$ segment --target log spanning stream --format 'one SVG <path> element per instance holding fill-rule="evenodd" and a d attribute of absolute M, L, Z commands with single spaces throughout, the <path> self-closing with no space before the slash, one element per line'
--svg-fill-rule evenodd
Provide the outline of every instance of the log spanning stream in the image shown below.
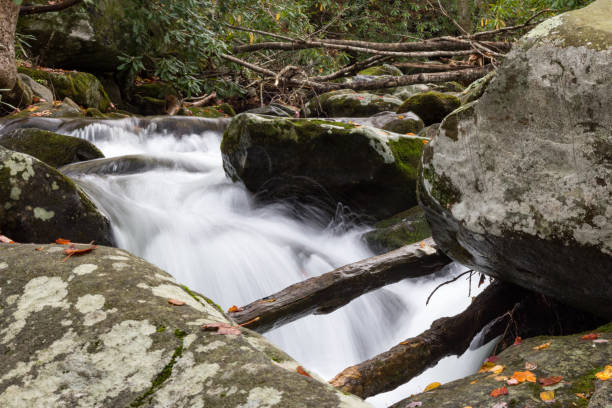
<path fill-rule="evenodd" d="M 199 120 L 191 118 L 177 119 L 166 129 L 155 121 L 130 119 L 94 122 L 77 130 L 66 128 L 57 131 L 87 139 L 100 148 L 109 160 L 98 166 L 86 166 L 69 174 L 87 191 L 111 220 L 117 244 L 168 271 L 180 282 L 210 297 L 227 310 L 231 305 L 242 305 L 280 290 L 292 284 L 373 255 L 360 238 L 367 227 L 352 225 L 340 216 L 329 225 L 317 210 L 306 208 L 299 221 L 282 205 L 258 206 L 241 183 L 232 183 L 223 172 L 220 143 L 226 120 Z M 468 283 L 463 281 L 440 288 L 426 308 L 425 301 L 432 289 L 462 269 L 452 264 L 446 274 L 396 283 L 363 296 L 329 315 L 307 316 L 264 335 L 306 367 L 329 379 L 348 366 L 372 357 L 405 339 L 426 330 L 435 318 L 457 314 L 471 303 L 467 295 Z M 391 392 L 370 398 L 373 405 L 383 407 L 421 390 L 432 381 L 446 382 L 475 372 L 491 348 L 483 347 L 477 350 L 469 350 L 461 357 L 448 357 L 407 384 Z M 479 291 L 473 286 L 472 295 Z"/>

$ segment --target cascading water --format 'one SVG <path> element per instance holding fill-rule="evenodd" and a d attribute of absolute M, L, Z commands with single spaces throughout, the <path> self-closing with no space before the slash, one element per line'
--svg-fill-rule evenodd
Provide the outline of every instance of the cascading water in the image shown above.
<path fill-rule="evenodd" d="M 179 281 L 215 300 L 225 309 L 232 305 L 241 305 L 275 292 L 291 284 L 373 255 L 359 238 L 366 229 L 338 220 L 327 226 L 315 208 L 300 220 L 292 219 L 289 210 L 281 205 L 257 206 L 241 183 L 232 183 L 224 174 L 220 149 L 221 131 L 214 130 L 178 135 L 159 130 L 156 126 L 138 127 L 133 119 L 96 123 L 67 133 L 90 140 L 109 157 L 138 154 L 137 160 L 151 164 L 147 171 L 112 173 L 113 166 L 108 166 L 106 174 L 71 174 L 89 193 L 111 220 L 118 245 L 154 263 L 170 273 Z M 329 379 L 346 367 L 371 357 L 428 328 L 435 318 L 456 314 L 470 303 L 466 285 L 448 285 L 439 290 L 427 307 L 424 302 L 430 291 L 446 279 L 449 272 L 457 273 L 461 267 L 450 265 L 451 270 L 432 278 L 400 282 L 364 296 L 331 314 L 304 318 L 265 334 L 268 338 L 306 367 Z M 373 404 L 381 407 L 417 392 L 433 381 L 445 382 L 474 372 L 489 350 L 485 346 L 477 351 L 467 351 L 458 364 L 456 357 L 450 357 L 397 390 L 369 399 Z"/>

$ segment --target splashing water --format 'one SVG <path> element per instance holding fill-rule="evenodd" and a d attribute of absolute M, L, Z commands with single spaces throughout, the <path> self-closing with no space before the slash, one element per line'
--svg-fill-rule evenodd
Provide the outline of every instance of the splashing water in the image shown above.
<path fill-rule="evenodd" d="M 337 220 L 333 225 L 325 225 L 324 216 L 314 209 L 297 221 L 283 205 L 257 206 L 241 183 L 233 183 L 224 175 L 220 150 L 221 132 L 213 130 L 179 136 L 164 132 L 154 126 L 136 127 L 130 119 L 91 124 L 70 134 L 92 141 L 108 157 L 133 154 L 173 160 L 174 167 L 152 167 L 148 171 L 132 174 L 83 174 L 75 177 L 110 219 L 118 246 L 139 255 L 172 274 L 178 281 L 213 299 L 225 309 L 233 305 L 242 305 L 280 290 L 289 285 L 373 255 L 360 238 L 366 229 Z M 458 265 L 450 265 L 446 273 L 429 278 L 399 282 L 363 296 L 331 314 L 307 317 L 267 333 L 266 337 L 306 367 L 329 379 L 345 368 L 371 357 L 424 330 L 437 318 L 454 314 L 468 306 L 467 284 L 448 285 L 439 290 L 426 308 L 425 301 L 429 293 L 451 273 L 463 271 Z M 456 357 L 450 357 L 397 390 L 371 398 L 372 404 L 382 407 L 422 390 L 431 381 L 445 382 L 473 373 L 491 348 L 485 347 L 475 351 L 469 351 L 458 361 Z M 189 171 L 180 164 L 189 163 Z"/>

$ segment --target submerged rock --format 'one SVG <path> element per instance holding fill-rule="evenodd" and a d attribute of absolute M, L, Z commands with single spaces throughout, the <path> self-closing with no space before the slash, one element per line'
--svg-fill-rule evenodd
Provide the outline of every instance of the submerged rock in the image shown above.
<path fill-rule="evenodd" d="M 66 406 L 109 407 L 213 407 L 362 408 L 370 406 L 356 397 L 339 392 L 326 383 L 298 372 L 298 363 L 258 334 L 245 328 L 232 328 L 228 334 L 203 330 L 202 325 L 223 325 L 227 328 L 235 325 L 210 299 L 181 285 L 164 271 L 126 252 L 103 246 L 81 256 L 72 256 L 63 263 L 65 245 L 46 245 L 0 244 L 0 286 L 2 290 L 0 301 L 0 317 L 4 323 L 0 331 L 0 406 L 7 408 Z M 181 306 L 169 304 L 170 299 L 177 301 Z"/>
<path fill-rule="evenodd" d="M 378 254 L 385 253 L 401 247 L 407 245 L 423 240 L 431 236 L 431 232 L 423 211 L 420 207 L 416 206 L 377 223 L 374 227 L 375 229 L 366 233 L 363 237 L 372 251 Z"/>
<path fill-rule="evenodd" d="M 123 175 L 139 173 L 162 168 L 167 169 L 174 169 L 192 172 L 201 172 L 207 169 L 201 165 L 199 166 L 188 160 L 181 160 L 177 158 L 170 159 L 166 158 L 143 155 L 128 155 L 123 156 L 107 158 L 75 163 L 64 166 L 59 169 L 62 173 L 71 177 L 79 175 L 88 174 L 104 175 L 107 174 L 118 174 Z"/>
<path fill-rule="evenodd" d="M 609 343 L 595 343 L 591 340 L 582 340 L 582 334 L 562 337 L 553 337 L 543 336 L 523 340 L 522 344 L 510 347 L 497 356 L 490 368 L 496 365 L 503 369 L 499 373 L 485 372 L 476 374 L 445 384 L 428 392 L 418 394 L 393 405 L 392 408 L 408 408 L 412 407 L 431 408 L 450 408 L 470 406 L 477 407 L 528 407 L 533 408 L 558 407 L 600 407 L 591 403 L 601 399 L 610 403 L 610 389 L 604 385 L 611 382 L 597 379 L 594 374 L 603 370 L 612 360 L 612 323 L 595 331 Z M 516 372 L 523 372 L 529 370 L 536 377 L 534 382 L 526 381 L 516 385 L 509 385 L 505 382 Z M 495 397 L 491 396 L 491 392 L 505 386 L 508 394 Z M 556 376 L 562 377 L 559 381 L 553 380 L 551 385 L 541 385 L 540 380 Z M 542 392 L 551 392 L 552 401 L 542 401 Z M 542 350 L 533 349 L 543 345 Z"/>
<path fill-rule="evenodd" d="M 409 98 L 397 109 L 397 113 L 413 112 L 422 119 L 426 126 L 436 123 L 440 123 L 445 116 L 462 104 L 456 96 L 435 91 L 429 91 L 423 93 L 417 94 Z"/>
<path fill-rule="evenodd" d="M 53 242 L 60 237 L 76 242 L 87 242 L 94 241 L 101 244 L 111 244 L 112 240 L 109 220 L 100 213 L 91 200 L 70 179 L 44 163 L 28 155 L 16 152 L 0 147 L 0 232 L 18 242 L 31 242 L 44 243 Z"/>
<path fill-rule="evenodd" d="M 612 3 L 605 1 L 596 1 L 588 7 L 554 17 L 542 23 L 521 39 L 508 56 L 481 98 L 464 106 L 446 118 L 441 125 L 439 135 L 425 148 L 419 192 L 434 238 L 448 256 L 474 269 L 558 299 L 570 305 L 607 318 L 612 318 L 612 158 L 612 116 L 609 108 L 612 104 L 612 24 Z"/>
<path fill-rule="evenodd" d="M 276 200 L 310 201 L 314 198 L 333 213 L 338 202 L 348 205 L 353 211 L 379 219 L 387 217 L 416 204 L 415 185 L 417 170 L 425 139 L 400 135 L 368 127 L 311 119 L 290 119 L 260 116 L 252 114 L 240 114 L 234 118 L 225 132 L 221 146 L 226 173 L 234 180 L 242 180 L 248 189 L 265 201 Z"/>
<path fill-rule="evenodd" d="M 305 105 L 305 113 L 306 117 L 322 116 L 325 117 L 367 117 L 385 111 L 394 111 L 403 103 L 400 99 L 387 95 L 376 95 L 368 93 L 358 93 L 348 90 L 340 90 L 326 93 L 314 98 Z"/>
<path fill-rule="evenodd" d="M 40 160 L 53 167 L 60 167 L 70 163 L 95 159 L 104 157 L 101 151 L 88 141 L 78 138 L 59 134 L 35 128 L 25 128 L 16 130 L 4 135 L 0 136 L 0 145 L 8 149 L 30 155 Z"/>

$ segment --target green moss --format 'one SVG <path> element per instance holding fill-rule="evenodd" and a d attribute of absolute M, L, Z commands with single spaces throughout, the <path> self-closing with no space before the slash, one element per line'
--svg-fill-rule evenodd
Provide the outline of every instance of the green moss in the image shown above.
<path fill-rule="evenodd" d="M 193 298 L 197 301 L 197 302 L 202 303 L 202 299 L 206 301 L 206 302 L 214 307 L 215 307 L 223 314 L 225 313 L 221 307 L 210 299 L 202 295 L 197 295 L 193 292 L 187 287 L 183 285 L 181 287 Z"/>
<path fill-rule="evenodd" d="M 401 170 L 410 177 L 416 179 L 418 175 L 418 170 L 422 153 L 425 146 L 423 142 L 425 140 L 418 138 L 410 138 L 404 137 L 399 139 L 396 141 L 389 141 L 388 144 L 392 151 L 395 159 Z"/>
<path fill-rule="evenodd" d="M 431 185 L 431 189 L 430 193 L 444 209 L 450 209 L 451 206 L 460 201 L 462 196 L 460 191 L 453 185 L 449 177 L 443 174 L 439 175 L 437 174 L 431 165 L 430 165 L 423 168 L 423 176 Z"/>
<path fill-rule="evenodd" d="M 166 329 L 166 327 L 162 325 L 161 325 L 157 327 L 156 330 L 157 333 L 161 333 L 165 331 Z"/>
<path fill-rule="evenodd" d="M 600 327 L 595 330 L 595 332 L 600 333 L 612 333 L 612 322 L 609 323 Z"/>
<path fill-rule="evenodd" d="M 385 75 L 398 76 L 402 76 L 402 71 L 396 67 L 386 64 L 381 66 L 376 66 L 370 67 L 358 72 L 359 75 L 384 76 Z"/>
<path fill-rule="evenodd" d="M 403 246 L 415 243 L 431 236 L 431 232 L 423 211 L 420 207 L 416 206 L 412 208 L 380 222 L 375 225 L 375 230 L 369 232 L 364 235 L 364 238 L 370 247 L 377 253 L 385 253 Z"/>
<path fill-rule="evenodd" d="M 423 120 L 426 126 L 436 123 L 440 123 L 444 117 L 460 106 L 462 104 L 456 96 L 433 91 L 430 91 L 414 95 L 407 100 L 398 108 L 397 113 L 413 112 Z"/>
<path fill-rule="evenodd" d="M 410 118 L 406 119 L 399 119 L 393 120 L 387 123 L 383 128 L 385 130 L 401 134 L 412 133 L 416 134 L 421 131 L 424 127 L 424 122 L 419 119 L 415 119 Z"/>
<path fill-rule="evenodd" d="M 576 379 L 572 382 L 571 391 L 574 394 L 580 393 L 585 394 L 591 394 L 595 391 L 595 387 L 594 383 L 596 379 L 595 374 L 600 371 L 602 371 L 604 367 L 598 367 L 589 372 L 582 376 Z M 577 406 L 584 408 L 588 406 L 588 399 L 578 398 L 576 402 Z"/>

